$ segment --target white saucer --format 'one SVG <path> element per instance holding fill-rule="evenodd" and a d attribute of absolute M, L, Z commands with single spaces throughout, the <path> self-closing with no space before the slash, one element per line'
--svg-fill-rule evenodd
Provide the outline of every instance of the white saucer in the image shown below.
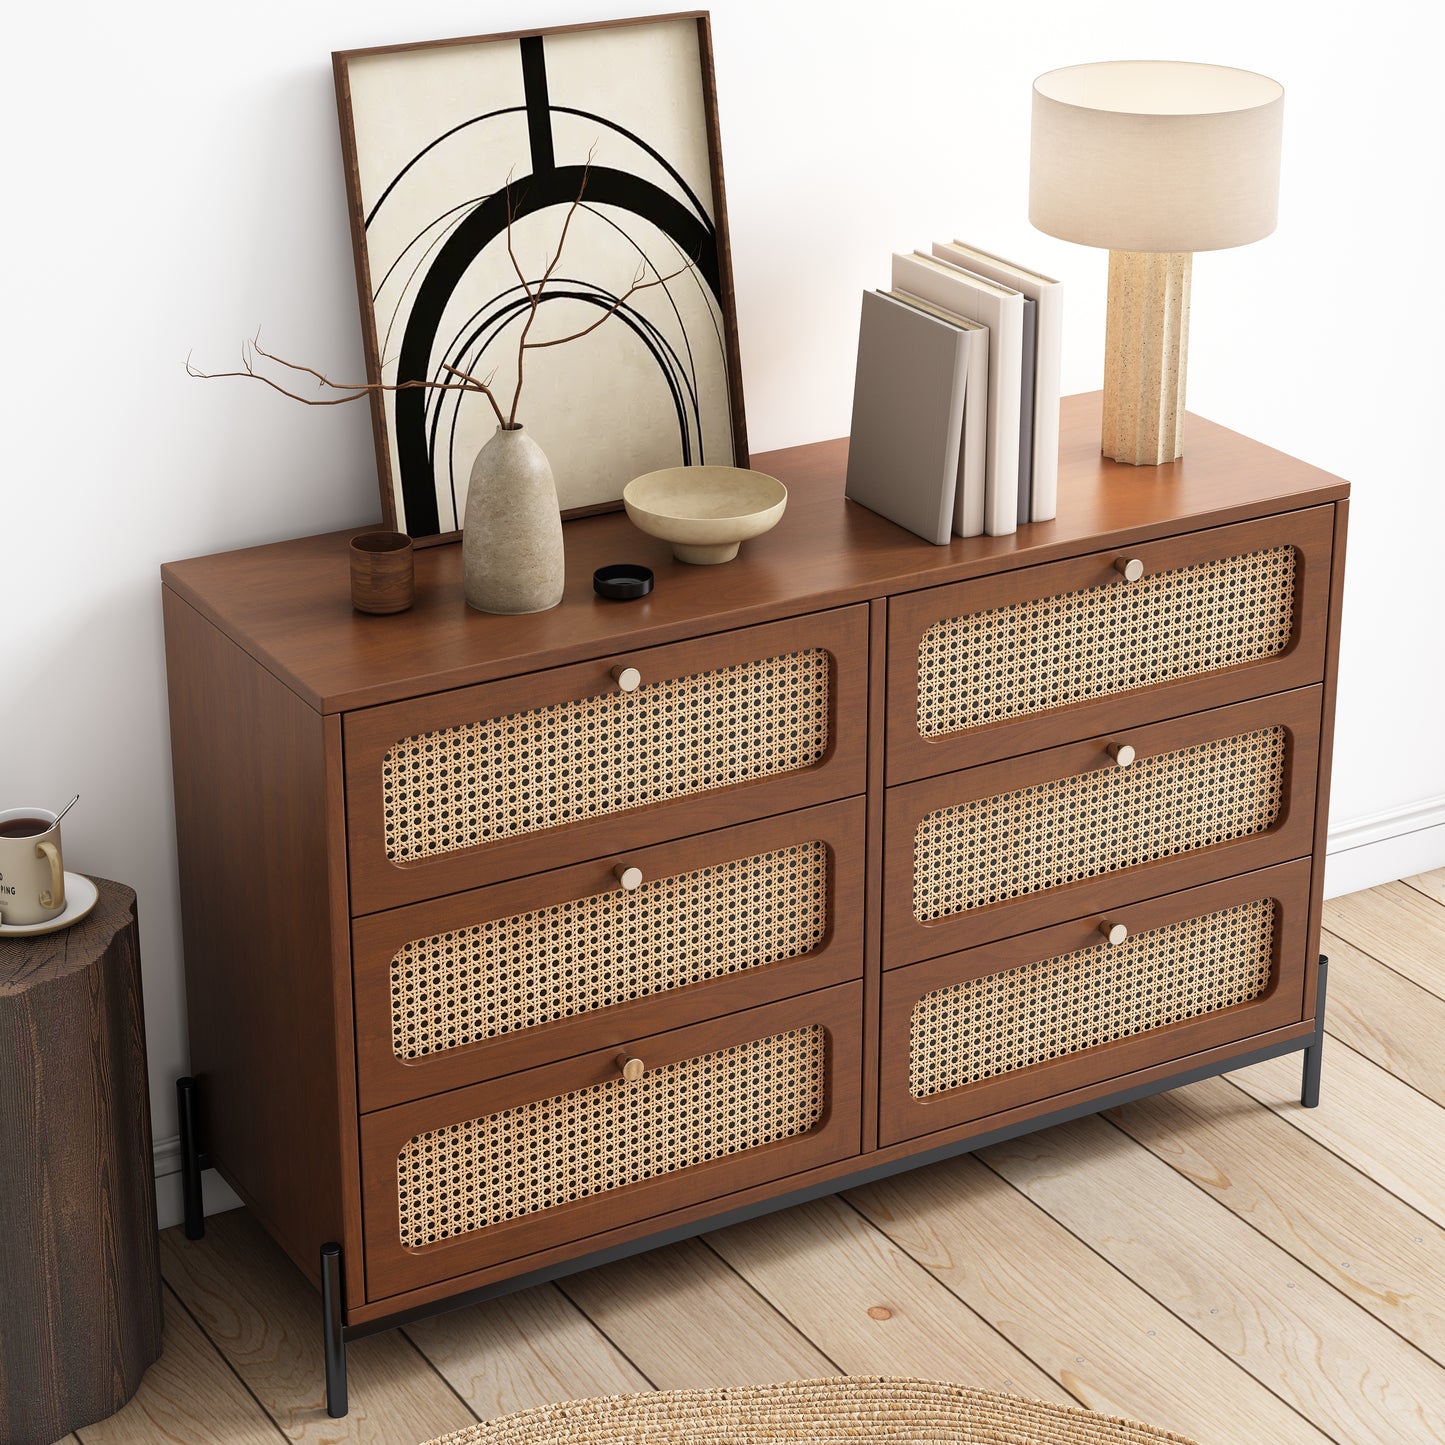
<path fill-rule="evenodd" d="M 85 876 L 65 871 L 66 905 L 62 912 L 51 919 L 31 924 L 9 924 L 0 922 L 0 937 L 18 937 L 40 935 L 64 929 L 86 917 L 94 908 L 98 900 L 98 890 L 93 882 Z"/>

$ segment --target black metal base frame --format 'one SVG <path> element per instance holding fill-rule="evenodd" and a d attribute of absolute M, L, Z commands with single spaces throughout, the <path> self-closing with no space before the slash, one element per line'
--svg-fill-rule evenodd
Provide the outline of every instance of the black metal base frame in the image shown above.
<path fill-rule="evenodd" d="M 1306 1037 L 1277 1043 L 939 1147 L 657 1233 L 358 1325 L 345 1325 L 343 1254 L 340 1242 L 327 1242 L 320 1247 L 320 1263 L 327 1414 L 334 1419 L 348 1414 L 346 1343 L 446 1312 L 467 1307 L 722 1228 L 921 1167 L 1283 1055 L 1303 1050 L 1301 1105 L 1318 1107 L 1321 1085 L 1328 959 L 1320 956 L 1314 1032 Z M 198 1149 L 195 1115 L 196 1081 L 188 1077 L 176 1081 L 181 1108 L 182 1171 L 186 1238 L 203 1238 L 201 1171 L 208 1160 Z"/>

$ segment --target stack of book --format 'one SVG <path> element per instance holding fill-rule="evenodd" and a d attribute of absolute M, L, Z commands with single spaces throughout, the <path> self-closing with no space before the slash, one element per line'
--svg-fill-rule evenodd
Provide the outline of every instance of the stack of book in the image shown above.
<path fill-rule="evenodd" d="M 1056 516 L 1062 304 L 1061 283 L 960 242 L 892 257 L 891 288 L 863 294 L 846 491 L 847 496 L 938 545 L 952 536 L 1003 535 L 1023 524 Z"/>

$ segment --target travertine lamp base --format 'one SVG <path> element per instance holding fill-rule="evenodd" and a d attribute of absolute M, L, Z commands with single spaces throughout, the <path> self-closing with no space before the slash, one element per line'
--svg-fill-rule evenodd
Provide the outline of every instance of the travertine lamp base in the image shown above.
<path fill-rule="evenodd" d="M 1136 465 L 1152 465 L 1173 460 L 1182 454 L 1192 253 L 1110 251 L 1102 437 L 1102 453 L 1115 460 Z"/>

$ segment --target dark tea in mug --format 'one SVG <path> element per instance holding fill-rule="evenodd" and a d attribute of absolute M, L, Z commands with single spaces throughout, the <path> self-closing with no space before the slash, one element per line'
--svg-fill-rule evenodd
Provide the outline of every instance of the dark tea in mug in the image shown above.
<path fill-rule="evenodd" d="M 14 817 L 0 820 L 0 838 L 18 839 L 43 834 L 53 826 L 51 820 L 33 817 Z"/>

